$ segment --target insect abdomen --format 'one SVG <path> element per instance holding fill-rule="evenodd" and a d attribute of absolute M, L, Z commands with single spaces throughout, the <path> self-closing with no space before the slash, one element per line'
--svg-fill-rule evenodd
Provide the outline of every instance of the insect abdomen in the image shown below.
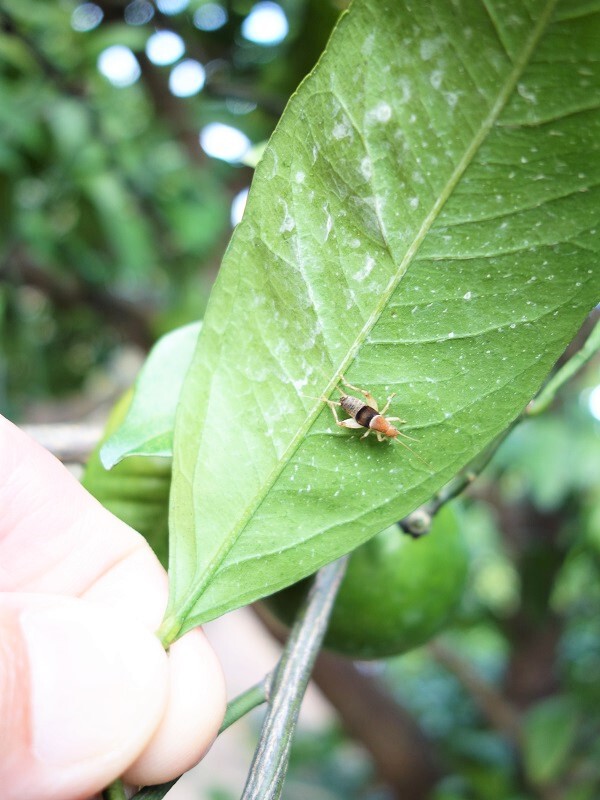
<path fill-rule="evenodd" d="M 349 395 L 343 395 L 340 399 L 340 404 L 345 411 L 352 417 L 356 419 L 360 422 L 357 418 L 357 416 L 363 408 L 369 408 L 365 405 L 364 401 Z"/>
<path fill-rule="evenodd" d="M 358 411 L 355 416 L 356 421 L 365 428 L 369 428 L 371 421 L 374 417 L 378 416 L 378 412 L 374 409 L 367 405 L 363 405 Z"/>

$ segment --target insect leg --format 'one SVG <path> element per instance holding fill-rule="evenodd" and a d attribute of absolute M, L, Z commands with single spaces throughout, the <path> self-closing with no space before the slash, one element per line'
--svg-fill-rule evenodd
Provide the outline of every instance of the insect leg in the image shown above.
<path fill-rule="evenodd" d="M 388 409 L 391 403 L 392 399 L 396 396 L 397 392 L 394 392 L 389 395 L 383 408 L 379 413 L 383 416 Z M 400 419 L 398 418 L 392 418 L 395 419 Z"/>
<path fill-rule="evenodd" d="M 336 406 L 340 406 L 340 403 L 330 400 L 326 398 L 322 397 L 321 400 L 327 404 L 330 408 L 334 416 L 337 426 L 342 424 L 339 419 L 337 411 Z"/>
<path fill-rule="evenodd" d="M 340 377 L 340 379 L 343 384 L 349 388 L 360 393 L 364 396 L 366 400 L 368 405 L 378 411 L 378 405 L 376 399 L 367 391 L 353 385 L 348 382 L 342 374 Z"/>
<path fill-rule="evenodd" d="M 354 419 L 348 418 L 350 419 L 345 419 L 340 421 L 336 419 L 337 424 L 341 427 L 352 429 L 361 429 L 364 427 Z"/>

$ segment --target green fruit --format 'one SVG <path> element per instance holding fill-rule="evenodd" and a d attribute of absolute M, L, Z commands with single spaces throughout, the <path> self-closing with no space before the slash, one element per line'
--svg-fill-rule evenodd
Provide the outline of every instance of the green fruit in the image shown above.
<path fill-rule="evenodd" d="M 347 572 L 338 594 L 324 643 L 327 648 L 358 659 L 374 659 L 403 653 L 428 641 L 448 623 L 460 600 L 468 571 L 468 556 L 460 531 L 458 515 L 455 506 L 445 506 L 435 517 L 431 531 L 426 535 L 415 540 L 403 533 L 397 525 L 388 528 L 354 551 L 350 559 Z M 303 581 L 266 599 L 265 604 L 282 621 L 290 625 L 307 590 L 308 581 Z"/>

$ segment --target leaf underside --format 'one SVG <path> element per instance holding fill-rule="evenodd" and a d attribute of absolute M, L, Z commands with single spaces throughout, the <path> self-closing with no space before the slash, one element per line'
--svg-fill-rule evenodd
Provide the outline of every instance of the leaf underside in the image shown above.
<path fill-rule="evenodd" d="M 290 102 L 258 168 L 243 221 L 235 231 L 213 293 L 177 415 L 171 511 L 171 618 L 183 622 L 183 630 L 287 585 L 351 549 L 422 503 L 514 419 L 533 395 L 597 298 L 600 113 L 600 3 L 580 0 L 437 0 L 427 3 L 357 0 L 343 17 L 321 61 Z M 382 401 L 392 390 L 398 393 L 388 413 L 408 421 L 403 429 L 418 440 L 409 445 L 430 467 L 403 448 L 336 427 L 320 395 L 333 396 L 341 374 Z"/>

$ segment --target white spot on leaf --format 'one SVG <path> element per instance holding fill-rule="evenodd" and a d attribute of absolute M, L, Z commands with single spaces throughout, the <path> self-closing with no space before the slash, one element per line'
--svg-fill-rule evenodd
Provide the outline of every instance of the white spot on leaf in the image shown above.
<path fill-rule="evenodd" d="M 442 82 L 443 78 L 443 72 L 440 70 L 433 70 L 430 75 L 430 82 L 433 88 L 437 90 L 441 87 Z"/>
<path fill-rule="evenodd" d="M 295 227 L 295 221 L 289 212 L 288 207 L 286 202 L 280 199 L 279 203 L 283 206 L 284 210 L 284 217 L 279 230 L 280 233 L 289 232 L 293 231 Z"/>
<path fill-rule="evenodd" d="M 360 169 L 362 174 L 365 180 L 368 181 L 372 178 L 372 164 L 370 159 L 367 155 L 361 160 Z"/>
<path fill-rule="evenodd" d="M 340 140 L 352 136 L 352 127 L 350 121 L 346 118 L 337 123 L 332 130 L 332 134 L 335 139 Z"/>
<path fill-rule="evenodd" d="M 423 61 L 429 61 L 441 47 L 444 42 L 443 36 L 432 39 L 423 39 L 420 44 L 420 56 Z"/>
<path fill-rule="evenodd" d="M 353 276 L 354 280 L 361 282 L 365 280 L 369 276 L 372 271 L 375 264 L 375 260 L 372 256 L 368 255 L 366 259 L 365 265 L 358 271 Z"/>
<path fill-rule="evenodd" d="M 386 123 L 391 119 L 392 113 L 391 106 L 386 102 L 382 101 L 367 113 L 367 121 L 373 122 Z"/>

